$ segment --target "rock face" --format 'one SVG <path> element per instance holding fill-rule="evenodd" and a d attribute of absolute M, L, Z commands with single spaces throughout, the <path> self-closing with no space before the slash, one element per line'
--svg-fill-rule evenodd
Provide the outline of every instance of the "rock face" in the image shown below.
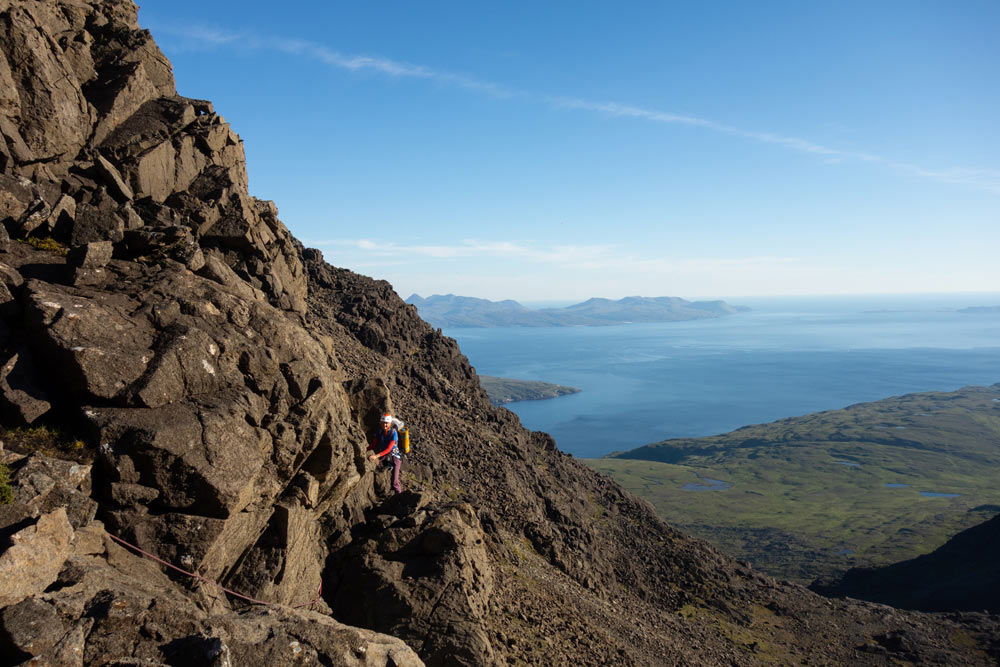
<path fill-rule="evenodd" d="M 332 267 L 293 240 L 271 204 L 248 196 L 241 141 L 207 102 L 177 96 L 168 63 L 137 22 L 130 0 L 0 1 L 0 231 L 0 416 L 5 431 L 31 425 L 35 434 L 60 430 L 84 443 L 62 451 L 6 451 L 13 502 L 0 508 L 0 664 L 17 664 L 33 658 L 53 664 L 517 664 L 750 664 L 763 660 L 887 664 L 895 660 L 935 660 L 987 664 L 993 620 L 931 618 L 853 602 L 835 602 L 761 576 L 659 522 L 649 507 L 557 450 L 549 436 L 524 431 L 513 414 L 491 405 L 457 345 L 421 321 L 387 284 Z M 416 450 L 405 466 L 406 493 L 387 500 L 387 479 L 365 460 L 367 435 L 388 409 L 414 426 Z M 193 574 L 194 579 L 142 557 L 112 535 Z M 217 585 L 269 604 L 250 604 Z"/>
<path fill-rule="evenodd" d="M 113 240 L 118 256 L 133 258 L 154 255 L 169 257 L 197 271 L 201 247 L 220 258 L 278 307 L 303 312 L 306 292 L 305 278 L 295 245 L 272 204 L 249 197 L 242 142 L 208 102 L 177 96 L 170 65 L 147 33 L 136 28 L 136 6 L 127 2 L 81 2 L 4 2 L 0 16 L 0 42 L 6 57 L 0 60 L 0 163 L 5 194 L 1 215 L 12 236 L 49 236 L 70 246 Z"/>
<path fill-rule="evenodd" d="M 99 505 L 91 498 L 92 466 L 36 455 L 26 456 L 5 452 L 1 460 L 13 470 L 13 502 L 0 507 L 0 524 L 8 545 L 0 557 L 0 664 L 18 664 L 33 657 L 58 665 L 103 664 L 125 658 L 147 664 L 313 664 L 328 659 L 340 664 L 421 665 L 418 656 L 399 639 L 344 625 L 305 607 L 323 608 L 322 602 L 297 608 L 275 607 L 233 614 L 215 587 L 185 588 L 168 578 L 154 562 L 139 558 L 109 538 L 103 523 L 94 516 Z M 137 499 L 149 499 L 133 491 Z"/>

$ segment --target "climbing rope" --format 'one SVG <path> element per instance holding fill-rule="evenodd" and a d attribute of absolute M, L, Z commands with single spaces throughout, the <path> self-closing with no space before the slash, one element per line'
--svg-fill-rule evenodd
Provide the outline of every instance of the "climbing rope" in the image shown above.
<path fill-rule="evenodd" d="M 160 564 L 187 576 L 214 586 L 226 593 L 254 604 L 277 606 L 288 606 L 253 598 L 227 588 L 218 583 L 199 574 L 182 569 L 158 557 L 123 539 L 105 531 L 109 537 L 124 546 Z M 294 609 L 311 606 L 320 600 L 322 596 L 322 583 L 321 583 L 316 597 L 309 601 L 298 605 L 290 606 Z"/>

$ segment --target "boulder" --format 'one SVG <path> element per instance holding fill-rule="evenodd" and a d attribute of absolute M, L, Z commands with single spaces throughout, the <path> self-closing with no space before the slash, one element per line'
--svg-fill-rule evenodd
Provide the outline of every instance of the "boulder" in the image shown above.
<path fill-rule="evenodd" d="M 126 231 L 124 235 L 124 254 L 134 258 L 142 258 L 153 262 L 171 259 L 185 265 L 192 271 L 200 270 L 204 265 L 204 256 L 196 239 L 189 228 L 181 226 L 171 226 L 155 229 L 139 225 L 137 228 Z"/>
<path fill-rule="evenodd" d="M 12 123 L 10 119 L 4 116 L 0 116 L 0 136 L 5 140 L 4 151 L 8 162 L 16 162 L 25 163 L 30 162 L 33 158 L 33 152 L 27 145 L 21 135 L 18 127 Z M 9 89 L 14 90 L 13 86 Z"/>
<path fill-rule="evenodd" d="M 154 409 L 91 409 L 93 422 L 98 428 L 99 438 L 116 464 L 118 481 L 141 485 L 158 490 L 157 511 L 177 511 L 196 515 L 223 519 L 245 508 L 250 500 L 255 476 L 268 457 L 270 441 L 268 435 L 246 423 L 241 414 L 225 409 L 228 401 L 218 400 L 215 406 L 207 404 L 199 410 L 187 405 L 168 405 Z"/>
<path fill-rule="evenodd" d="M 147 365 L 153 357 L 154 331 L 149 324 L 130 316 L 138 307 L 138 303 L 124 296 L 98 292 L 90 294 L 32 279 L 26 286 L 26 317 L 28 324 L 39 335 L 33 346 L 51 364 L 61 367 L 66 386 L 64 390 L 86 402 L 96 399 L 110 399 L 122 393 L 145 373 Z"/>
<path fill-rule="evenodd" d="M 76 246 L 94 242 L 111 241 L 117 242 L 123 238 L 125 226 L 123 219 L 119 216 L 115 207 L 105 199 L 99 205 L 89 204 L 78 204 L 75 219 L 70 223 L 65 222 L 57 228 L 58 236 L 70 246 Z"/>
<path fill-rule="evenodd" d="M 265 299 L 263 293 L 240 278 L 218 255 L 213 254 L 204 257 L 204 263 L 198 274 L 216 282 L 232 291 L 236 295 L 244 299 L 261 300 Z"/>
<path fill-rule="evenodd" d="M 66 226 L 72 223 L 76 215 L 76 202 L 70 195 L 60 195 L 56 203 L 53 207 L 45 224 L 46 231 L 50 232 L 60 226 Z"/>
<path fill-rule="evenodd" d="M 222 627 L 233 638 L 227 642 L 234 664 L 329 664 L 416 667 L 425 664 L 414 651 L 401 640 L 388 635 L 343 625 L 326 615 L 307 610 L 292 610 L 277 607 L 257 610 L 237 619 L 220 618 Z"/>
<path fill-rule="evenodd" d="M 97 155 L 95 162 L 99 172 L 104 179 L 110 191 L 123 200 L 132 200 L 134 197 L 132 189 L 123 179 L 117 168 L 101 155 Z"/>
<path fill-rule="evenodd" d="M 9 357 L 0 367 L 0 411 L 14 423 L 30 424 L 49 411 L 52 407 L 43 382 L 38 381 L 39 371 L 33 361 L 29 350 L 23 349 Z"/>
<path fill-rule="evenodd" d="M 93 87 L 100 91 L 99 95 L 94 95 L 90 101 L 97 108 L 100 118 L 96 125 L 91 141 L 98 145 L 119 125 L 133 115 L 146 101 L 159 97 L 160 93 L 150 79 L 142 62 L 132 62 L 124 65 L 119 69 L 99 88 Z"/>
<path fill-rule="evenodd" d="M 0 262 L 0 281 L 10 289 L 13 290 L 20 287 L 24 284 L 24 279 L 20 272 L 15 268 L 8 264 Z"/>
<path fill-rule="evenodd" d="M 67 263 L 74 267 L 91 269 L 105 267 L 112 258 L 113 249 L 113 245 L 111 241 L 96 241 L 71 248 L 67 256 Z"/>
<path fill-rule="evenodd" d="M 9 537 L 11 546 L 0 554 L 0 608 L 18 603 L 28 597 L 39 593 L 55 580 L 69 553 L 73 530 L 67 518 L 66 510 L 61 507 L 38 518 L 37 522 L 16 532 Z"/>
<path fill-rule="evenodd" d="M 52 210 L 48 203 L 44 200 L 39 198 L 34 201 L 25 211 L 18 221 L 19 236 L 26 237 L 38 231 L 44 232 L 48 230 L 42 227 L 50 218 Z"/>
<path fill-rule="evenodd" d="M 329 582 L 335 591 L 332 602 L 335 617 L 345 622 L 363 625 L 398 636 L 421 646 L 421 655 L 429 664 L 492 664 L 495 660 L 494 648 L 483 629 L 494 584 L 494 572 L 484 545 L 485 538 L 474 511 L 467 503 L 437 504 L 417 494 L 405 493 L 391 499 L 373 511 L 364 529 L 358 531 L 362 537 L 332 557 L 339 570 L 353 574 Z"/>
<path fill-rule="evenodd" d="M 0 611 L 0 652 L 7 656 L 18 656 L 21 660 L 49 653 L 64 635 L 66 631 L 65 625 L 53 605 L 36 598 L 27 598 Z"/>
<path fill-rule="evenodd" d="M 91 497 L 90 465 L 48 457 L 42 454 L 34 453 L 23 460 L 16 466 L 14 476 L 12 512 L 0 519 L 0 525 L 11 525 L 26 518 L 34 518 L 61 508 L 65 510 L 67 518 L 73 528 L 79 528 L 88 524 L 95 516 L 97 505 Z"/>
<path fill-rule="evenodd" d="M 14 223 L 21 215 L 32 201 L 34 197 L 30 181 L 16 177 L 8 173 L 0 173 L 0 223 L 5 225 Z"/>
<path fill-rule="evenodd" d="M 148 150 L 139 158 L 135 171 L 137 190 L 141 195 L 149 195 L 154 201 L 162 202 L 175 191 L 176 153 L 170 141 L 165 141 Z"/>

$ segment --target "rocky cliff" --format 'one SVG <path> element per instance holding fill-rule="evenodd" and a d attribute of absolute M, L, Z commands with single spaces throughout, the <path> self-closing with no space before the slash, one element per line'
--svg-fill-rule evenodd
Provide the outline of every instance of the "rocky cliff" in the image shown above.
<path fill-rule="evenodd" d="M 387 284 L 332 267 L 292 238 L 271 203 L 249 197 L 241 141 L 208 102 L 177 96 L 169 64 L 137 21 L 131 0 L 5 0 L 0 2 L 0 411 L 5 443 L 0 483 L 0 663 L 225 665 L 324 664 L 663 664 L 848 663 L 891 664 L 900 660 L 990 664 L 997 654 L 995 619 L 982 615 L 932 616 L 850 601 L 833 601 L 756 573 L 658 521 L 648 505 L 563 454 L 546 434 L 526 432 L 511 412 L 492 406 L 456 344 L 421 321 Z M 416 453 L 406 462 L 407 493 L 387 498 L 386 480 L 365 461 L 366 434 L 384 409 L 398 412 L 414 429 Z"/>

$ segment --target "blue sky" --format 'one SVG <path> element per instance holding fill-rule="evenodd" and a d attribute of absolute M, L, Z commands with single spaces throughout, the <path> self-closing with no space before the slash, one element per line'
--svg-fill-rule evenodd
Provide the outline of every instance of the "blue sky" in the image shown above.
<path fill-rule="evenodd" d="M 308 245 L 321 248 L 330 263 L 390 281 L 402 296 L 448 292 L 494 299 L 564 300 L 632 295 L 701 297 L 746 295 L 995 291 L 1000 283 L 1000 173 L 999 2 L 973 0 L 701 2 L 300 2 L 276 12 L 274 2 L 145 0 L 139 17 L 173 62 L 180 94 L 209 99 L 245 140 L 253 195 L 277 201 L 283 222 Z"/>

